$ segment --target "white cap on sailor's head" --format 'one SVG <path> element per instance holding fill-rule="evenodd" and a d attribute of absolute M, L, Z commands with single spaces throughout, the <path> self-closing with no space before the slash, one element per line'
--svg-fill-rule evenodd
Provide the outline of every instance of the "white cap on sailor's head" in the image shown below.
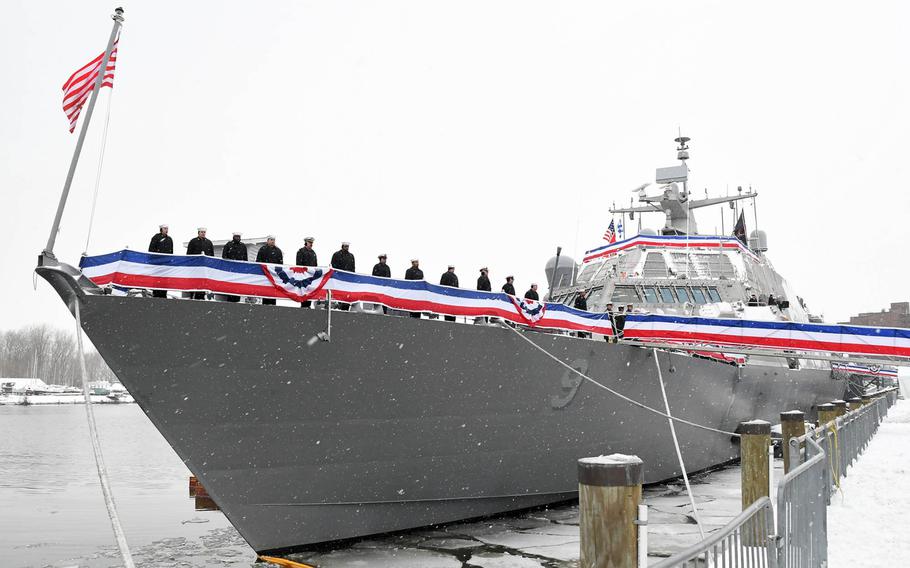
<path fill-rule="evenodd" d="M 387 254 L 383 253 L 379 255 L 378 254 L 378 259 L 387 259 Z"/>
<path fill-rule="evenodd" d="M 276 240 L 276 237 L 274 235 L 270 234 L 265 238 L 268 240 Z"/>
<path fill-rule="evenodd" d="M 198 227 L 197 230 L 197 232 L 206 232 L 207 230 L 207 228 L 205 227 Z"/>
<path fill-rule="evenodd" d="M 350 246 L 350 242 L 345 241 L 341 243 L 341 247 Z"/>
<path fill-rule="evenodd" d="M 167 229 L 170 227 L 166 224 L 160 224 L 159 227 L 159 229 Z"/>
<path fill-rule="evenodd" d="M 412 263 L 418 263 L 419 261 L 419 259 L 415 258 L 413 258 L 409 261 Z"/>
<path fill-rule="evenodd" d="M 452 270 L 456 267 L 453 264 L 449 264 L 448 267 L 449 270 Z"/>
<path fill-rule="evenodd" d="M 242 236 L 242 233 L 239 231 L 233 231 L 232 234 L 232 236 Z"/>
<path fill-rule="evenodd" d="M 315 239 L 314 238 L 310 236 L 311 237 L 306 237 L 304 240 L 304 242 L 310 242 L 310 243 L 314 242 Z"/>

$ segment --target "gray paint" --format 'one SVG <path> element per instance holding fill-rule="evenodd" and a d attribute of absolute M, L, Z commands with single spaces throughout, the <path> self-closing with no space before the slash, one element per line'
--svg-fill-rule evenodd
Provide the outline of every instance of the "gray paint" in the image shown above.
<path fill-rule="evenodd" d="M 38 268 L 69 305 L 80 297 L 84 330 L 144 411 L 254 549 L 266 551 L 482 516 L 574 498 L 577 491 L 577 458 L 614 453 L 636 454 L 643 460 L 646 483 L 680 475 L 666 421 L 607 394 L 544 356 L 507 328 L 337 311 L 333 314 L 332 340 L 307 346 L 307 341 L 325 328 L 325 311 L 184 300 L 86 295 L 62 269 Z M 752 366 L 743 368 L 659 351 L 659 358 L 674 416 L 732 432 L 741 421 L 759 418 L 772 421 L 783 408 L 810 411 L 813 405 L 843 395 L 844 382 L 831 380 L 829 372 Z M 653 357 L 645 348 L 524 331 L 549 352 L 627 396 L 659 409 L 662 403 Z M 738 448 L 731 437 L 678 424 L 677 429 L 687 470 L 697 471 L 738 457 Z"/>

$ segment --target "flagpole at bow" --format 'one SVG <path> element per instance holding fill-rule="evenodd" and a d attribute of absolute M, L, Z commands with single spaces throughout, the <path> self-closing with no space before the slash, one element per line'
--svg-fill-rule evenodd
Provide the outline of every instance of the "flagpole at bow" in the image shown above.
<path fill-rule="evenodd" d="M 122 16 L 124 10 L 118 6 L 112 16 L 114 23 L 104 56 L 101 62 L 80 132 L 53 223 L 47 244 L 39 259 L 39 265 L 56 264 L 56 257 L 53 251 L 59 227 L 83 144 L 96 101 L 103 82 L 115 40 L 124 20 Z"/>

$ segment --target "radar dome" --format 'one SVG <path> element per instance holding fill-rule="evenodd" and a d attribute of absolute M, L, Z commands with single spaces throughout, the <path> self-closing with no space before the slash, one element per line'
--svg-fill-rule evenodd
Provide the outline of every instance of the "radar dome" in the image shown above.
<path fill-rule="evenodd" d="M 765 252 L 768 250 L 767 237 L 766 232 L 762 230 L 753 230 L 748 238 L 749 248 L 757 252 Z"/>
<path fill-rule="evenodd" d="M 573 258 L 566 255 L 560 255 L 558 258 L 558 267 L 556 256 L 550 258 L 547 262 L 545 266 L 546 281 L 548 286 L 552 282 L 555 288 L 570 286 L 574 284 L 575 277 L 578 273 L 578 267 Z"/>

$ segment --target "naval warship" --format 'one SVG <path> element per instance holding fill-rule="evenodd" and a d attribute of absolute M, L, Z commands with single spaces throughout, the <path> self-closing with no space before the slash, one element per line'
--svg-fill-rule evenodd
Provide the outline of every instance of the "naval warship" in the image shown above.
<path fill-rule="evenodd" d="M 114 295 L 66 264 L 49 263 L 36 269 L 80 318 L 84 330 L 114 373 L 235 527 L 258 553 L 284 551 L 319 543 L 479 517 L 577 498 L 576 460 L 581 457 L 615 453 L 636 454 L 644 461 L 645 482 L 657 482 L 682 475 L 666 420 L 592 385 L 582 374 L 645 406 L 664 408 L 660 382 L 664 380 L 673 416 L 716 430 L 679 423 L 677 433 L 687 471 L 695 472 L 738 458 L 737 439 L 729 434 L 744 420 L 774 420 L 784 408 L 812 412 L 814 405 L 840 397 L 845 389 L 827 362 L 810 359 L 686 351 L 565 332 L 548 332 L 486 320 L 473 323 L 384 315 L 382 310 L 358 309 L 347 311 Z M 588 294 L 588 311 L 606 311 L 608 303 L 633 306 L 636 312 L 809 322 L 811 316 L 767 258 L 766 235 L 756 230 L 745 243 L 731 237 L 699 234 L 693 213 L 696 208 L 754 198 L 752 193 L 696 201 L 688 194 L 687 139 L 679 137 L 678 165 L 659 169 L 654 189 L 640 188 L 639 205 L 614 211 L 631 216 L 653 212 L 666 215 L 665 227 L 589 251 L 580 267 L 566 256 L 548 261 L 549 301 L 570 304 L 582 289 Z M 772 295 L 785 300 L 769 306 L 747 300 Z M 327 312 L 331 318 L 331 341 L 313 341 L 325 331 Z"/>

